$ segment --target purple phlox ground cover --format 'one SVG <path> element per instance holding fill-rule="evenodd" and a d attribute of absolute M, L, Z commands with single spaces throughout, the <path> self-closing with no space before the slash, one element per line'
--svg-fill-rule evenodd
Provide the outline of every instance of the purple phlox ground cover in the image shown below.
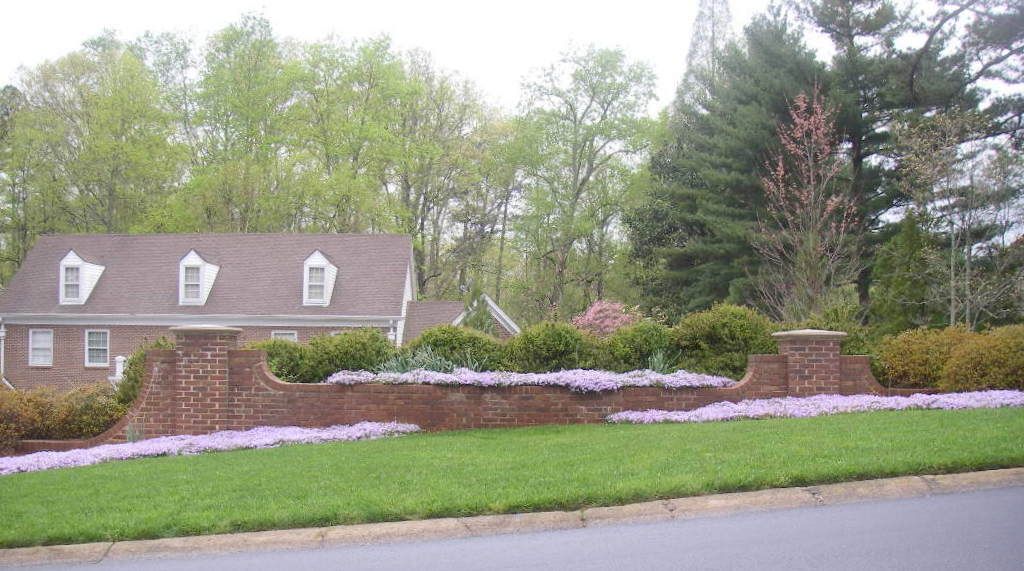
<path fill-rule="evenodd" d="M 668 422 L 691 423 L 775 417 L 799 418 L 833 414 L 887 410 L 932 409 L 950 410 L 984 408 L 1015 407 L 1024 407 L 1024 392 L 1012 390 L 991 390 L 961 393 L 931 394 L 915 394 L 908 396 L 851 395 L 819 395 L 807 397 L 787 397 L 764 399 L 751 399 L 738 402 L 719 402 L 688 411 L 668 411 L 662 410 L 626 411 L 610 415 L 607 420 L 614 423 L 627 423 L 646 424 Z"/>
<path fill-rule="evenodd" d="M 103 445 L 66 451 L 47 451 L 18 456 L 0 458 L 0 475 L 88 465 L 111 461 L 155 456 L 182 455 L 250 448 L 268 448 L 287 444 L 316 443 L 373 439 L 420 431 L 418 425 L 398 423 L 361 422 L 353 425 L 337 425 L 324 428 L 278 427 L 262 427 L 241 431 L 222 431 L 204 435 L 185 435 L 160 437 L 133 442 Z"/>
<path fill-rule="evenodd" d="M 518 373 L 502 371 L 479 372 L 460 367 L 451 373 L 445 373 L 420 369 L 403 373 L 379 373 L 367 371 L 340 371 L 327 378 L 324 383 L 346 385 L 369 383 L 401 384 L 464 385 L 485 387 L 542 386 L 558 386 L 581 392 L 615 391 L 625 387 L 653 387 L 676 388 L 725 387 L 733 385 L 735 381 L 725 377 L 682 371 L 667 374 L 663 374 L 648 370 L 639 370 L 623 373 L 599 370 L 577 369 L 546 373 Z"/>

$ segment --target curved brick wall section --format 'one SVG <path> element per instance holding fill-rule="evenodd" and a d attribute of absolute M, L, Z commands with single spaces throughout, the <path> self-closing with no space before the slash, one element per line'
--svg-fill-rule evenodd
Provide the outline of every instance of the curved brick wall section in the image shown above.
<path fill-rule="evenodd" d="M 269 425 L 325 426 L 363 421 L 408 421 L 429 430 L 600 422 L 611 413 L 655 408 L 674 410 L 691 409 L 715 402 L 791 395 L 889 393 L 872 378 L 867 356 L 839 356 L 839 343 L 845 334 L 819 331 L 800 331 L 779 333 L 780 355 L 750 355 L 745 377 L 734 387 L 698 389 L 627 388 L 616 392 L 580 393 L 563 388 L 537 386 L 492 388 L 461 386 L 364 384 L 360 385 L 311 385 L 283 383 L 268 370 L 263 351 L 237 349 L 239 330 L 230 328 L 173 328 L 177 342 L 174 350 L 152 350 L 147 353 L 146 376 L 139 397 L 130 412 L 116 425 L 103 434 L 87 441 L 48 442 L 26 441 L 21 450 L 64 449 L 126 439 L 129 430 L 145 438 L 178 434 L 199 434 L 222 430 L 237 430 Z"/>

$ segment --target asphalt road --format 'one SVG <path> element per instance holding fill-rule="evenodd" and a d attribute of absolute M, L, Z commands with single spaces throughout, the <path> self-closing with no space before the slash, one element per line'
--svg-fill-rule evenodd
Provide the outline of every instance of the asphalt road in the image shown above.
<path fill-rule="evenodd" d="M 321 569 L 481 570 L 486 569 L 833 569 L 915 569 L 1024 570 L 1024 487 L 957 494 L 685 520 L 535 533 L 370 546 L 354 546 L 306 551 L 245 553 L 192 558 L 116 561 L 81 566 L 35 567 L 31 569 L 66 569 L 211 570 L 220 571 L 272 569 L 311 571 Z"/>

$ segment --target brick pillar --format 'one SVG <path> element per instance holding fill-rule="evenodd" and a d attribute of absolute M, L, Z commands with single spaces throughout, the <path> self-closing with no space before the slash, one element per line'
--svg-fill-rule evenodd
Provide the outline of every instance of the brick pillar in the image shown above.
<path fill-rule="evenodd" d="M 847 334 L 842 332 L 808 329 L 778 332 L 773 334 L 778 343 L 780 354 L 787 358 L 786 370 L 789 394 L 793 396 L 809 396 L 819 394 L 842 394 L 841 375 L 840 343 Z"/>
<path fill-rule="evenodd" d="M 227 417 L 230 413 L 228 372 L 229 368 L 228 351 L 237 348 L 240 329 L 220 326 L 181 326 L 170 328 L 176 337 L 175 357 L 176 363 L 174 375 L 175 395 L 178 410 L 177 429 L 180 434 L 201 434 L 232 428 Z"/>

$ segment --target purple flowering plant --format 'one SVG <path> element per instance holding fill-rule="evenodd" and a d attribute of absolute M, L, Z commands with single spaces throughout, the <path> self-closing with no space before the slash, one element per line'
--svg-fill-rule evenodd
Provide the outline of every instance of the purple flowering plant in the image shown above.
<path fill-rule="evenodd" d="M 241 449 L 269 448 L 287 444 L 304 444 L 374 439 L 405 434 L 420 431 L 419 427 L 413 424 L 369 422 L 362 422 L 352 425 L 336 425 L 324 428 L 278 427 L 262 427 L 241 431 L 222 431 L 204 435 L 186 435 L 159 437 L 135 442 L 101 445 L 87 448 L 64 451 L 47 451 L 12 457 L 0 457 L 0 475 L 89 465 L 109 461 L 158 456 L 185 455 Z"/>
<path fill-rule="evenodd" d="M 479 372 L 464 368 L 459 368 L 450 373 L 419 369 L 402 373 L 359 371 L 340 371 L 327 378 L 324 383 L 346 385 L 369 383 L 401 384 L 462 385 L 485 387 L 544 386 L 564 387 L 577 392 L 592 392 L 613 391 L 628 387 L 655 387 L 672 388 L 727 387 L 736 383 L 732 379 L 680 370 L 672 373 L 664 374 L 648 370 L 640 370 L 623 373 L 599 370 L 577 369 L 546 373 L 518 373 L 502 371 L 489 371 Z"/>
<path fill-rule="evenodd" d="M 676 411 L 654 410 L 620 412 L 607 417 L 608 422 L 644 424 L 671 422 L 680 423 L 692 423 L 777 417 L 801 418 L 835 414 L 889 410 L 928 409 L 956 410 L 965 409 L 1011 407 L 1024 407 L 1024 392 L 1012 390 L 990 390 L 973 392 L 937 394 L 915 394 L 907 396 L 852 395 L 818 395 L 807 397 L 787 397 L 764 399 L 751 399 L 738 402 L 719 402 L 688 411 Z"/>

